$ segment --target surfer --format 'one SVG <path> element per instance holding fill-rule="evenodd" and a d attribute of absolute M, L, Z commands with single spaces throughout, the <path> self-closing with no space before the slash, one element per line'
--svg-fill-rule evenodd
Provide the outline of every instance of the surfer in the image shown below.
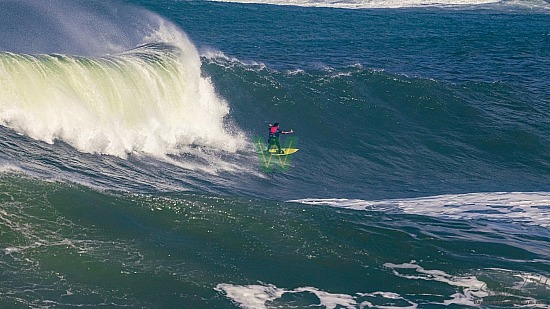
<path fill-rule="evenodd" d="M 281 148 L 280 142 L 279 139 L 279 134 L 289 134 L 294 133 L 292 129 L 288 131 L 284 131 L 279 128 L 279 124 L 280 123 L 276 122 L 273 124 L 269 123 L 269 127 L 268 148 L 268 152 L 273 146 L 277 146 L 278 153 L 284 153 L 284 152 Z"/>

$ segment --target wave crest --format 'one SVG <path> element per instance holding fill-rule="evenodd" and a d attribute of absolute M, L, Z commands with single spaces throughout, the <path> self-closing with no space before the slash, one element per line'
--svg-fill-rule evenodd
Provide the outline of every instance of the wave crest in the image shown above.
<path fill-rule="evenodd" d="M 35 139 L 50 143 L 61 140 L 84 152 L 108 154 L 123 157 L 132 152 L 160 155 L 179 152 L 184 146 L 193 145 L 205 146 L 216 150 L 235 151 L 244 146 L 244 139 L 238 129 L 231 127 L 228 123 L 229 105 L 216 92 L 209 78 L 202 76 L 200 59 L 196 49 L 183 32 L 167 22 L 160 21 L 159 28 L 143 38 L 144 43 L 135 48 L 119 54 L 99 57 L 83 57 L 60 54 L 33 55 L 7 52 L 0 53 L 0 123 Z"/>

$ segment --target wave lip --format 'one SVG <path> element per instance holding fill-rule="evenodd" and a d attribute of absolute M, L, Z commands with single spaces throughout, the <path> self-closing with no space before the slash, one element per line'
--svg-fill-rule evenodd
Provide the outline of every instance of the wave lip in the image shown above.
<path fill-rule="evenodd" d="M 158 27 L 143 38 L 143 44 L 126 52 L 98 57 L 84 57 L 59 54 L 32 55 L 6 52 L 0 53 L 0 124 L 41 141 L 52 143 L 56 140 L 61 140 L 84 152 L 106 154 L 125 157 L 130 153 L 136 152 L 159 156 L 180 152 L 187 147 L 205 146 L 211 149 L 234 152 L 244 145 L 244 139 L 238 129 L 228 125 L 229 105 L 216 92 L 209 78 L 202 76 L 200 58 L 195 47 L 183 32 L 167 22 L 160 20 Z"/>

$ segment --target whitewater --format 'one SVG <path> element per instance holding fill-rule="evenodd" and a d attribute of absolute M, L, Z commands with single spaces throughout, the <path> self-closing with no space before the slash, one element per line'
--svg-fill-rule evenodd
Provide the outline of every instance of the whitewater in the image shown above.
<path fill-rule="evenodd" d="M 61 140 L 84 152 L 106 154 L 122 157 L 134 152 L 157 156 L 182 152 L 185 147 L 201 146 L 233 152 L 243 147 L 245 143 L 242 134 L 225 122 L 229 111 L 228 103 L 217 95 L 209 79 L 201 76 L 199 55 L 195 47 L 181 30 L 158 16 L 147 12 L 144 28 L 149 27 L 138 46 L 112 55 L 88 57 L 59 54 L 41 54 L 35 55 L 4 52 L 0 54 L 1 102 L 0 123 L 30 137 L 50 144 L 57 140 Z M 94 17 L 99 19 L 99 13 Z"/>
<path fill-rule="evenodd" d="M 467 8 L 478 9 L 499 7 L 499 6 L 507 8 L 513 7 L 520 8 L 537 9 L 548 10 L 550 7 L 546 1 L 542 0 L 529 0 L 525 1 L 503 0 L 452 0 L 444 1 L 422 0 L 392 0 L 388 1 L 378 0 L 359 0 L 333 1 L 316 1 L 294 0 L 290 1 L 274 0 L 216 0 L 214 1 L 226 2 L 282 5 L 288 5 L 310 7 L 322 7 L 348 9 L 375 9 L 380 8 L 384 9 L 389 8 L 420 8 L 424 7 L 441 8 L 459 8 L 463 9 Z"/>

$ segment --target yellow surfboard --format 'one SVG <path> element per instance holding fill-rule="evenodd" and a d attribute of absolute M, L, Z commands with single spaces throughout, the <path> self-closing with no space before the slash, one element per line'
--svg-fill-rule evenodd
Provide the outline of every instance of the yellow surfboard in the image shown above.
<path fill-rule="evenodd" d="M 283 156 L 292 154 L 296 153 L 299 149 L 295 148 L 282 148 L 283 153 L 278 153 L 277 149 L 275 148 L 273 148 L 266 152 L 270 154 L 268 155 L 279 156 Z"/>

